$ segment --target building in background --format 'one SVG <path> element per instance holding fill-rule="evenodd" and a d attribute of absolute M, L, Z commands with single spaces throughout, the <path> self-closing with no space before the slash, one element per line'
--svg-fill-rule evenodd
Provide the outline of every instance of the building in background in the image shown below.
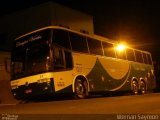
<path fill-rule="evenodd" d="M 11 52 L 13 42 L 15 38 L 21 35 L 29 32 L 43 27 L 55 25 L 62 26 L 78 31 L 89 34 L 93 34 L 94 33 L 93 24 L 93 20 L 92 16 L 83 13 L 61 5 L 52 2 L 49 2 L 42 4 L 28 8 L 16 12 L 5 16 L 0 17 L 0 77 L 1 75 L 0 80 L 9 79 L 10 79 L 9 74 L 10 64 L 9 60 L 10 56 L 10 50 Z"/>
<path fill-rule="evenodd" d="M 10 78 L 10 52 L 0 51 L 0 80 L 9 80 Z"/>

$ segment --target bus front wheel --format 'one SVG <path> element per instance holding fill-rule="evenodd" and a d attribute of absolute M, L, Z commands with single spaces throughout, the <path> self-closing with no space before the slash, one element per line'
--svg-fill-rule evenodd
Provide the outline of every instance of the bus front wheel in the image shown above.
<path fill-rule="evenodd" d="M 75 98 L 77 98 L 82 99 L 87 97 L 88 90 L 87 89 L 87 82 L 79 79 L 76 79 L 75 84 Z"/>

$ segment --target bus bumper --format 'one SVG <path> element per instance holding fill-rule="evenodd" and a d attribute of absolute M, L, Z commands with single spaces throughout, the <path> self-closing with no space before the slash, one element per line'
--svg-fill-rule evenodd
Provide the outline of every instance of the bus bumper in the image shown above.
<path fill-rule="evenodd" d="M 15 98 L 18 99 L 26 99 L 33 98 L 38 96 L 47 95 L 45 96 L 50 95 L 54 95 L 55 92 L 53 79 L 51 79 L 50 82 L 44 82 L 40 83 L 36 82 L 24 85 L 18 86 L 17 88 L 13 89 L 12 88 L 12 92 Z"/>

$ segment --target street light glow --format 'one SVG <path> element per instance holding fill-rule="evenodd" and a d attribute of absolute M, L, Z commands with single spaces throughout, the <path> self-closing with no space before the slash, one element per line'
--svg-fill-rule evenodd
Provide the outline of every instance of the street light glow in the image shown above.
<path fill-rule="evenodd" d="M 120 52 L 125 50 L 126 49 L 126 45 L 122 44 L 118 44 L 116 48 L 116 50 Z"/>

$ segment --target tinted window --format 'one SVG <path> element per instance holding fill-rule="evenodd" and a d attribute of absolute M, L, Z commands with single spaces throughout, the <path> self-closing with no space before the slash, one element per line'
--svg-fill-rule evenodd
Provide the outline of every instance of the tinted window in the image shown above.
<path fill-rule="evenodd" d="M 61 48 L 55 47 L 53 52 L 54 58 L 54 70 L 64 69 L 65 66 L 63 56 L 63 50 Z"/>
<path fill-rule="evenodd" d="M 127 60 L 128 59 L 130 61 L 135 61 L 135 58 L 133 49 L 126 49 Z"/>
<path fill-rule="evenodd" d="M 63 50 L 62 48 L 56 47 L 55 47 L 53 52 L 54 54 L 53 58 L 54 56 L 54 70 L 60 70 L 69 69 L 73 67 L 72 61 L 72 57 L 71 52 L 67 50 Z"/>
<path fill-rule="evenodd" d="M 12 55 L 12 63 L 13 61 L 12 68 L 12 79 L 16 79 L 20 77 L 23 77 L 30 74 L 35 74 L 46 71 L 49 69 L 46 67 L 48 64 L 48 59 L 47 59 L 49 56 L 49 48 L 48 44 L 51 36 L 51 31 L 50 29 L 46 29 L 46 30 L 39 31 L 28 35 L 16 40 L 15 39 L 13 51 L 11 57 Z"/>
<path fill-rule="evenodd" d="M 139 62 L 143 63 L 142 53 L 139 51 L 137 51 L 135 50 L 136 61 Z"/>
<path fill-rule="evenodd" d="M 86 38 L 88 39 L 88 43 L 89 49 L 91 54 L 103 55 L 101 44 L 101 42 L 97 40 L 90 38 Z"/>
<path fill-rule="evenodd" d="M 67 32 L 63 30 L 59 30 L 57 29 L 58 30 L 53 30 L 53 42 L 56 43 L 56 44 L 68 49 L 70 49 L 70 44 L 69 39 L 68 32 Z"/>
<path fill-rule="evenodd" d="M 148 54 L 147 53 L 148 63 L 152 65 L 152 61 L 151 56 L 152 55 Z"/>
<path fill-rule="evenodd" d="M 114 49 L 113 44 L 108 43 L 104 42 L 102 42 L 103 47 L 104 51 L 104 55 L 108 57 L 115 57 L 115 53 Z"/>
<path fill-rule="evenodd" d="M 71 52 L 67 51 L 64 51 L 65 55 L 66 68 L 72 68 L 73 67 L 72 62 L 72 57 Z"/>
<path fill-rule="evenodd" d="M 30 47 L 27 51 L 27 66 L 26 64 L 27 68 L 27 71 L 25 71 L 26 73 L 31 74 L 35 74 L 47 71 L 47 67 L 46 67 L 48 63 L 47 62 L 47 61 L 49 57 L 49 48 L 48 44 L 41 44 L 36 46 Z"/>
<path fill-rule="evenodd" d="M 147 54 L 143 53 L 143 59 L 145 64 L 148 64 Z"/>
<path fill-rule="evenodd" d="M 126 57 L 125 50 L 121 51 L 116 51 L 117 58 L 122 59 L 126 59 Z"/>
<path fill-rule="evenodd" d="M 86 37 L 73 33 L 70 33 L 70 39 L 72 47 L 72 50 L 82 52 L 88 53 L 87 42 L 86 41 Z"/>

